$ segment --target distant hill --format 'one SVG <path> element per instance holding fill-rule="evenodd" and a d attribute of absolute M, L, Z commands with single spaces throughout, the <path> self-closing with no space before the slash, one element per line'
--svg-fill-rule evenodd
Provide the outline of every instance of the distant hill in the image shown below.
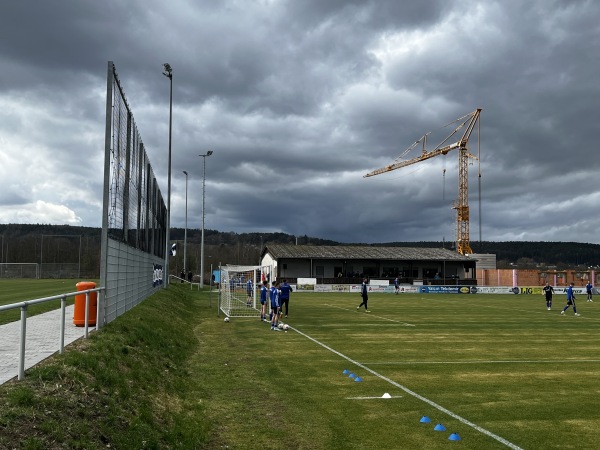
<path fill-rule="evenodd" d="M 100 228 L 60 225 L 22 224 L 0 224 L 0 262 L 20 263 L 27 262 L 59 263 L 64 262 L 72 263 L 81 261 L 82 273 L 99 274 L 100 244 Z M 495 253 L 499 268 L 583 268 L 600 266 L 600 245 L 571 242 L 532 242 L 522 241 L 500 242 L 485 241 L 470 243 L 475 253 Z M 220 263 L 247 264 L 257 264 L 262 247 L 270 243 L 308 245 L 350 245 L 334 241 L 306 236 L 298 237 L 283 233 L 236 233 L 205 229 L 205 249 L 206 263 L 216 266 Z M 199 251 L 201 239 L 201 229 L 187 229 L 188 267 L 195 271 L 199 258 Z M 352 245 L 397 246 L 453 249 L 451 242 L 420 241 L 418 242 L 395 242 L 371 244 L 349 244 Z M 180 242 L 177 258 L 173 267 L 178 271 L 183 265 L 183 243 L 185 232 L 184 228 L 172 228 L 171 233 L 171 240 Z"/>

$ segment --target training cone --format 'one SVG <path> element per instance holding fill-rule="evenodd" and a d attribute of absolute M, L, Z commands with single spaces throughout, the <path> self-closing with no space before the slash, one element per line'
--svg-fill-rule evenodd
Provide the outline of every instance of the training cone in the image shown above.
<path fill-rule="evenodd" d="M 430 423 L 431 421 L 429 417 L 425 416 L 423 416 L 420 420 L 421 423 Z"/>
<path fill-rule="evenodd" d="M 341 373 L 345 374 L 349 374 L 349 371 L 346 369 Z"/>
<path fill-rule="evenodd" d="M 435 431 L 445 431 L 446 429 L 446 428 L 443 424 L 439 423 L 441 424 L 437 424 L 434 428 Z"/>
<path fill-rule="evenodd" d="M 357 376 L 354 381 L 357 382 L 361 382 L 363 381 L 362 378 Z"/>
<path fill-rule="evenodd" d="M 349 378 L 354 378 L 357 376 L 353 373 L 350 373 L 349 376 Z"/>
<path fill-rule="evenodd" d="M 462 439 L 460 437 L 457 433 L 452 433 L 449 437 L 448 439 L 453 441 L 457 441 Z"/>
<path fill-rule="evenodd" d="M 384 393 L 381 398 L 391 398 L 391 395 L 388 393 Z"/>

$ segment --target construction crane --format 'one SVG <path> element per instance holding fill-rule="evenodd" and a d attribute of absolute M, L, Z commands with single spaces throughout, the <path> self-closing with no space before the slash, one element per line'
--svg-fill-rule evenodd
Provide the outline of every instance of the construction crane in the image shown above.
<path fill-rule="evenodd" d="M 473 253 L 470 245 L 468 190 L 468 165 L 469 159 L 479 159 L 479 157 L 472 154 L 468 151 L 467 144 L 476 125 L 479 121 L 481 110 L 480 108 L 451 123 L 463 120 L 455 130 L 432 150 L 428 152 L 426 148 L 428 133 L 418 140 L 411 146 L 392 164 L 368 173 L 363 177 L 369 177 L 392 171 L 410 165 L 441 155 L 445 155 L 453 150 L 458 149 L 458 198 L 453 208 L 457 210 L 456 247 L 458 253 L 465 255 Z M 399 160 L 420 143 L 422 144 L 422 152 L 420 156 L 407 160 Z M 448 140 L 463 128 L 465 129 L 461 138 L 455 143 L 445 145 Z"/>

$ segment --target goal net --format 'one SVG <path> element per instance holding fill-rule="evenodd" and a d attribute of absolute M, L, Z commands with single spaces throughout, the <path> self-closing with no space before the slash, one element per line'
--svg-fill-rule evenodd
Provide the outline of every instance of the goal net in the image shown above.
<path fill-rule="evenodd" d="M 220 302 L 219 306 L 221 311 L 228 317 L 239 317 L 260 318 L 260 301 L 259 294 L 263 279 L 267 281 L 271 270 L 270 266 L 238 266 L 228 265 L 220 268 L 220 282 L 219 286 Z"/>
<path fill-rule="evenodd" d="M 0 278 L 32 278 L 39 279 L 39 265 L 36 263 L 0 263 Z"/>

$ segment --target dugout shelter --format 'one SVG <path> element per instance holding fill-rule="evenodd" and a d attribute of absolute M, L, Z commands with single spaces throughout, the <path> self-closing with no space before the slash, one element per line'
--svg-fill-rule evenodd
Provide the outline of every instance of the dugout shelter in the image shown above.
<path fill-rule="evenodd" d="M 366 246 L 321 246 L 273 244 L 264 247 L 261 253 L 260 265 L 273 267 L 274 279 L 286 279 L 292 284 L 299 278 L 316 278 L 319 284 L 351 284 L 360 283 L 363 277 L 381 279 L 389 279 L 391 283 L 398 276 L 400 284 L 447 285 L 451 284 L 476 285 L 476 258 L 465 256 L 451 250 L 439 248 L 386 247 Z"/>

